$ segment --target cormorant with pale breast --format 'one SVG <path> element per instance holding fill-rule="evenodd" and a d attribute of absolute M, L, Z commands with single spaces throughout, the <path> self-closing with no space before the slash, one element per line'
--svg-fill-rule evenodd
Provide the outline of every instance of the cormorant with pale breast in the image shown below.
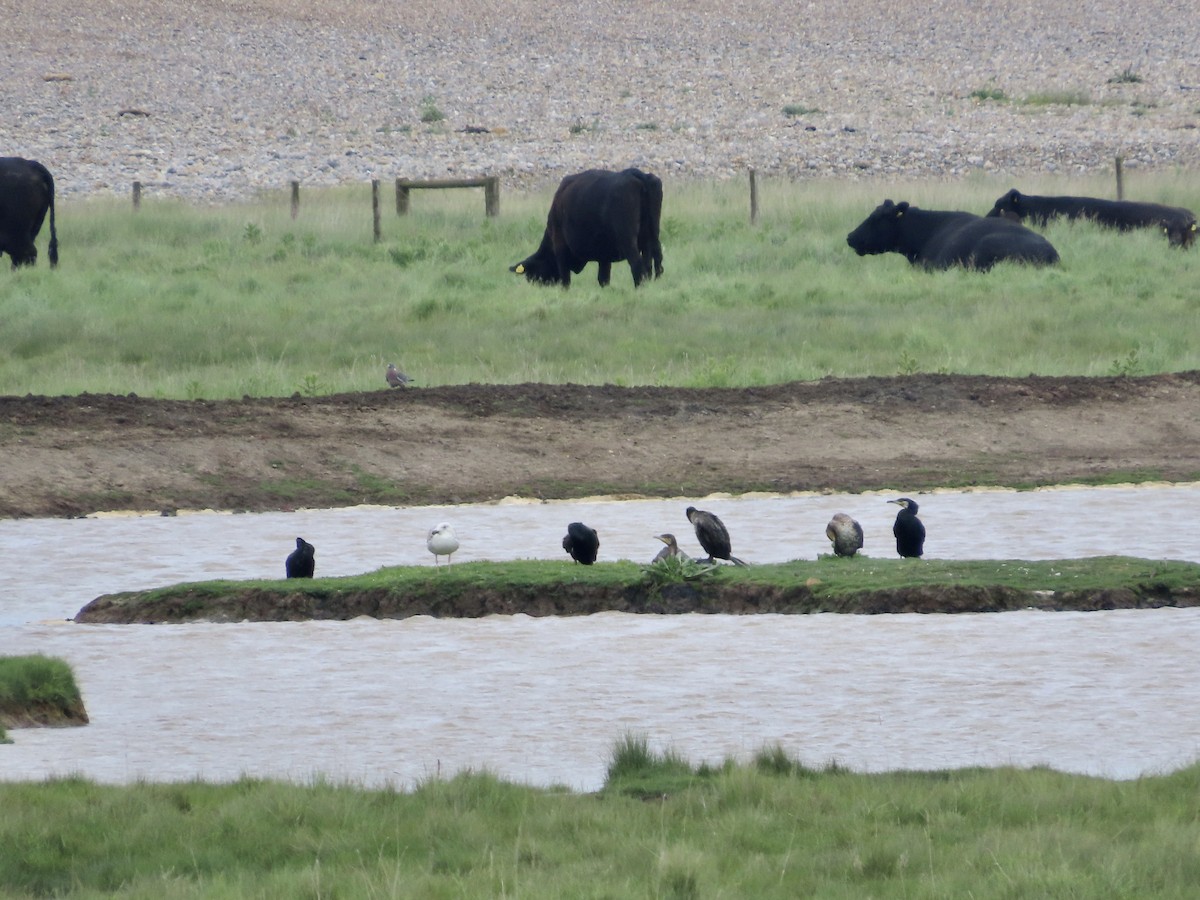
<path fill-rule="evenodd" d="M 296 549 L 289 554 L 285 562 L 286 578 L 312 578 L 315 570 L 315 548 L 312 544 L 307 542 L 301 537 L 296 537 Z"/>
<path fill-rule="evenodd" d="M 893 527 L 897 552 L 901 557 L 918 558 L 922 556 L 926 533 L 924 525 L 917 516 L 918 503 L 908 498 L 887 501 L 902 507 L 897 514 Z"/>
<path fill-rule="evenodd" d="M 686 516 L 693 525 L 698 540 L 701 546 L 709 555 L 708 563 L 719 557 L 740 566 L 746 565 L 743 561 L 731 555 L 731 543 L 728 531 L 722 521 L 714 514 L 689 506 L 686 510 Z"/>
<path fill-rule="evenodd" d="M 852 557 L 864 546 L 864 536 L 861 524 L 848 515 L 840 512 L 833 516 L 826 528 L 826 536 L 832 542 L 834 554 L 841 557 Z"/>
<path fill-rule="evenodd" d="M 591 528 L 580 522 L 573 522 L 568 525 L 567 533 L 562 540 L 562 547 L 575 561 L 585 565 L 591 565 L 596 561 L 599 545 L 598 535 L 595 529 Z"/>
<path fill-rule="evenodd" d="M 679 549 L 676 538 L 672 533 L 666 533 L 655 536 L 657 539 L 663 542 L 665 546 L 661 548 L 651 562 L 654 563 L 670 558 L 677 557 L 684 562 L 692 562 L 691 557 L 687 554 Z"/>

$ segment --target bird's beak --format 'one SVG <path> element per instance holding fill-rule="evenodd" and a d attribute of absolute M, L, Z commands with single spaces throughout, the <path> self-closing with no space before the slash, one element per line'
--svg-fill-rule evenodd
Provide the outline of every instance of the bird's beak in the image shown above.
<path fill-rule="evenodd" d="M 903 505 L 900 500 L 890 500 L 886 502 L 889 504 L 902 505 Z"/>

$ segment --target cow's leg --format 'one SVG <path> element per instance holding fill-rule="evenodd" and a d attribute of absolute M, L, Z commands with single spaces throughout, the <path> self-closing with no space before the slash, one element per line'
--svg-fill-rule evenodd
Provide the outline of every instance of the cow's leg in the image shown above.
<path fill-rule="evenodd" d="M 609 285 L 611 275 L 611 262 L 607 261 L 598 261 L 598 282 L 601 287 Z"/>
<path fill-rule="evenodd" d="M 626 258 L 630 266 L 632 276 L 635 287 L 640 285 L 646 275 L 648 267 L 640 251 L 635 246 L 632 251 L 627 254 Z"/>
<path fill-rule="evenodd" d="M 37 247 L 31 240 L 23 247 L 19 245 L 15 246 L 9 245 L 9 251 L 13 268 L 23 265 L 33 266 L 36 262 L 37 256 Z"/>

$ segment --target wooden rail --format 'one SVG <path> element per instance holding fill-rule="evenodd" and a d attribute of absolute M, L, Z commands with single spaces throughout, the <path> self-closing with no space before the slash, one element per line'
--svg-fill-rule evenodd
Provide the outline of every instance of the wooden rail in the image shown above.
<path fill-rule="evenodd" d="M 483 176 L 473 178 L 415 180 L 404 178 L 395 178 L 395 202 L 397 215 L 407 215 L 410 204 L 410 192 L 415 189 L 439 189 L 484 187 L 485 215 L 493 218 L 499 214 L 499 176 Z"/>

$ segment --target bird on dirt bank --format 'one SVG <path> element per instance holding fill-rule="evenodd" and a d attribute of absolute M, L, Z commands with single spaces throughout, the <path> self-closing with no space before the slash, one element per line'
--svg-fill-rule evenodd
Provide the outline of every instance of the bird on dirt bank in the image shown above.
<path fill-rule="evenodd" d="M 701 546 L 709 555 L 707 562 L 711 563 L 715 559 L 724 559 L 740 566 L 747 565 L 743 561 L 731 555 L 731 543 L 729 534 L 723 522 L 714 514 L 689 506 L 686 510 L 686 516 L 693 525 L 698 540 Z"/>
<path fill-rule="evenodd" d="M 385 375 L 388 385 L 392 388 L 402 388 L 413 382 L 412 379 L 403 372 L 397 369 L 394 363 L 388 363 Z"/>
<path fill-rule="evenodd" d="M 676 538 L 672 533 L 665 533 L 656 536 L 657 539 L 663 542 L 665 546 L 661 548 L 651 562 L 654 563 L 670 558 L 678 558 L 684 562 L 690 562 L 692 558 L 679 549 Z"/>
<path fill-rule="evenodd" d="M 562 538 L 562 547 L 575 561 L 584 565 L 591 565 L 596 561 L 599 545 L 598 535 L 595 529 L 589 527 L 580 522 L 569 523 L 567 534 Z"/>
<path fill-rule="evenodd" d="M 852 557 L 864 546 L 864 536 L 861 524 L 845 513 L 836 513 L 826 527 L 826 537 L 832 542 L 835 555 L 841 557 Z"/>
<path fill-rule="evenodd" d="M 901 509 L 897 514 L 893 527 L 897 552 L 901 557 L 918 558 L 922 556 L 926 533 L 924 525 L 917 516 L 919 505 L 908 497 L 886 502 L 899 505 Z"/>
<path fill-rule="evenodd" d="M 440 523 L 429 531 L 427 538 L 427 548 L 435 557 L 435 566 L 439 565 L 439 557 L 443 555 L 447 556 L 448 565 L 452 564 L 451 556 L 459 547 L 459 542 L 452 526 L 447 523 Z"/>
<path fill-rule="evenodd" d="M 312 578 L 315 570 L 315 547 L 300 537 L 296 537 L 296 549 L 289 554 L 285 562 L 286 578 Z"/>

